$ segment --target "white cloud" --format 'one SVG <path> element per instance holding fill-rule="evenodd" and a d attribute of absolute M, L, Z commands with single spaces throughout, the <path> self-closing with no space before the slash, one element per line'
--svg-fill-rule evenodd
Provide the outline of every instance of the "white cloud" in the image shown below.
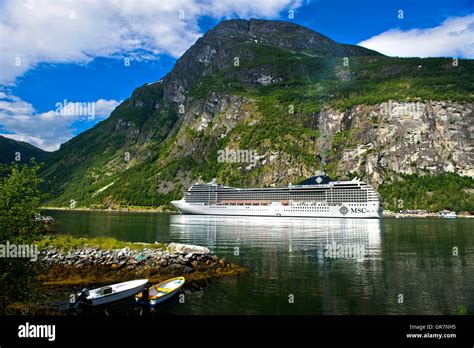
<path fill-rule="evenodd" d="M 302 0 L 237 0 L 211 0 L 203 2 L 208 4 L 206 7 L 210 15 L 217 18 L 228 17 L 232 15 L 238 15 L 239 17 L 246 18 L 254 17 L 259 18 L 265 17 L 269 18 L 278 16 L 283 9 L 290 10 L 295 10 L 304 4 L 306 2 Z"/>
<path fill-rule="evenodd" d="M 102 119 L 110 115 L 111 112 L 121 101 L 100 99 L 89 103 L 93 106 L 94 115 L 83 113 L 62 113 L 57 110 L 52 110 L 42 113 L 38 113 L 32 105 L 15 96 L 0 92 L 0 122 L 8 132 L 12 132 L 14 134 L 0 134 L 1 135 L 14 139 L 28 142 L 47 151 L 53 151 L 58 149 L 61 143 L 65 142 L 71 138 L 74 130 L 71 127 L 75 121 L 89 120 L 95 117 Z M 64 104 L 64 101 L 60 101 L 59 104 Z M 89 110 L 86 108 L 79 111 Z"/>
<path fill-rule="evenodd" d="M 95 112 L 97 116 L 102 117 L 106 117 L 110 115 L 110 114 L 115 108 L 118 104 L 118 102 L 114 100 L 108 100 L 100 99 L 95 102 Z"/>
<path fill-rule="evenodd" d="M 48 151 L 52 151 L 53 150 L 48 150 L 48 145 L 43 139 L 33 136 L 14 134 L 0 134 L 1 136 L 12 139 L 17 141 L 21 141 L 26 142 L 42 149 L 44 149 Z"/>
<path fill-rule="evenodd" d="M 106 1 L 94 0 L 81 1 L 73 0 L 4 0 L 0 5 L 0 84 L 11 84 L 28 70 L 43 62 L 54 63 L 86 63 L 97 57 L 114 57 L 131 56 L 137 58 L 145 58 L 162 53 L 178 57 L 201 35 L 197 22 L 199 17 L 204 15 L 219 18 L 236 16 L 243 17 L 275 17 L 285 8 L 295 9 L 301 5 L 303 0 L 177 0 L 110 0 Z"/>
<path fill-rule="evenodd" d="M 411 57 L 449 57 L 474 58 L 474 14 L 462 17 L 452 17 L 447 19 L 440 25 L 436 27 L 425 29 L 414 29 L 405 31 L 398 29 L 393 29 L 380 34 L 359 43 L 358 45 L 377 51 L 390 56 Z"/>

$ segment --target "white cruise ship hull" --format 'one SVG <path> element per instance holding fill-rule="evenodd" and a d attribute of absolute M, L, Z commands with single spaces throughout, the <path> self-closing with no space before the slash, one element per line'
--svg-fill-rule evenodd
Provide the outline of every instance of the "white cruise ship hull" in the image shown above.
<path fill-rule="evenodd" d="M 293 204 L 285 205 L 275 202 L 268 205 L 228 205 L 197 203 L 189 203 L 183 199 L 170 202 L 183 214 L 210 215 L 258 216 L 295 217 L 314 217 L 355 218 L 381 218 L 381 211 L 379 202 L 355 203 L 345 203 L 340 205 L 314 204 Z"/>

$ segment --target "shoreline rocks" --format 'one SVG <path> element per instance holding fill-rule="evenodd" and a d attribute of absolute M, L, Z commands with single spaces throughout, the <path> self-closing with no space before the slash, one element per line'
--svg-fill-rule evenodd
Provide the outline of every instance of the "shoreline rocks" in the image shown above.
<path fill-rule="evenodd" d="M 170 243 L 167 248 L 168 251 L 172 253 L 185 254 L 189 255 L 196 254 L 201 255 L 210 254 L 210 250 L 208 248 L 200 246 L 190 245 L 175 243 Z"/>
<path fill-rule="evenodd" d="M 133 243 L 143 248 L 101 249 L 97 247 L 83 247 L 67 250 L 63 250 L 50 246 L 40 251 L 37 265 L 38 269 L 38 294 L 33 301 L 12 304 L 5 313 L 17 315 L 65 315 L 69 314 L 64 306 L 72 294 L 76 293 L 85 287 L 92 288 L 139 278 L 147 278 L 153 284 L 177 276 L 183 276 L 187 279 L 185 286 L 189 289 L 198 289 L 207 285 L 211 279 L 240 274 L 247 272 L 248 270 L 210 253 L 209 249 L 204 247 L 172 243 L 168 246 L 152 247 L 148 244 L 142 243 Z"/>
<path fill-rule="evenodd" d="M 112 281 L 123 281 L 140 277 L 145 277 L 153 281 L 160 281 L 168 277 L 180 275 L 197 280 L 202 280 L 245 272 L 244 268 L 230 263 L 226 260 L 210 254 L 210 249 L 200 246 L 171 243 L 165 248 L 155 248 L 131 249 L 127 247 L 120 249 L 105 250 L 94 247 L 89 247 L 62 251 L 54 247 L 49 247 L 41 251 L 39 257 L 40 262 L 45 268 L 40 277 L 43 284 L 49 285 L 89 283 L 106 283 Z"/>

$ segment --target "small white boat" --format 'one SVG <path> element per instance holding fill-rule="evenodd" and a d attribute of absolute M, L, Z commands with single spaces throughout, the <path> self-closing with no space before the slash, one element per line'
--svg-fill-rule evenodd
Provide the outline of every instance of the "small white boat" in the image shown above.
<path fill-rule="evenodd" d="M 178 293 L 180 289 L 185 283 L 185 277 L 175 277 L 177 278 L 172 278 L 157 284 L 142 292 L 136 295 L 136 300 L 140 305 L 154 306 L 168 299 Z"/>
<path fill-rule="evenodd" d="M 85 289 L 80 293 L 78 301 L 94 306 L 105 304 L 121 300 L 135 295 L 143 290 L 145 286 L 148 282 L 148 279 L 139 279 L 110 285 L 95 289 L 91 290 Z"/>
<path fill-rule="evenodd" d="M 443 210 L 438 213 L 439 216 L 443 218 L 456 218 L 457 216 L 456 212 L 454 212 Z"/>

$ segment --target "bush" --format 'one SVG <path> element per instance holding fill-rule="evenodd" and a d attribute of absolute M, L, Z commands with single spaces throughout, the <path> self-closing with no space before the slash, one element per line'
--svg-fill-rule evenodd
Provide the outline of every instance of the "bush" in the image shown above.
<path fill-rule="evenodd" d="M 14 164 L 8 166 L 4 165 L 0 166 L 0 243 L 5 245 L 7 241 L 11 244 L 32 244 L 38 237 L 42 230 L 41 222 L 37 221 L 36 217 L 39 212 L 39 206 L 42 195 L 38 187 L 41 182 L 37 175 L 40 166 L 35 164 L 31 166 Z M 12 258 L 0 258 L 0 312 L 3 312 L 5 306 L 15 301 L 22 300 L 32 293 L 30 289 L 36 278 L 33 264 L 30 259 Z"/>

